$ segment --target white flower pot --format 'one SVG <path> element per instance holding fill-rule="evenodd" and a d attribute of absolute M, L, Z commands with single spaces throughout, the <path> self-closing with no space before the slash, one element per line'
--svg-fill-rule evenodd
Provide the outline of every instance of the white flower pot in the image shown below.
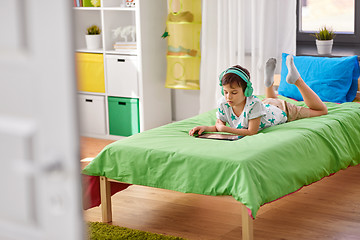
<path fill-rule="evenodd" d="M 320 40 L 316 39 L 316 43 L 317 49 L 319 55 L 330 55 L 332 51 L 333 41 L 333 39 L 329 40 Z"/>
<path fill-rule="evenodd" d="M 87 49 L 92 50 L 100 49 L 101 47 L 101 36 L 100 34 L 98 35 L 85 35 Z"/>

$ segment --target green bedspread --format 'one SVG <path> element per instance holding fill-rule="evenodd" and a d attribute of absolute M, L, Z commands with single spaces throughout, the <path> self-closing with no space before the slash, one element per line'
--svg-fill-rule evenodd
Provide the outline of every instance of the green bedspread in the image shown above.
<path fill-rule="evenodd" d="M 305 185 L 310 184 L 351 165 L 356 165 L 360 163 L 360 103 L 347 103 L 341 104 L 327 103 L 329 115 L 299 120 L 268 128 L 261 131 L 256 135 L 248 136 L 236 141 L 230 141 L 203 139 L 196 138 L 188 135 L 189 130 L 198 125 L 214 125 L 216 120 L 215 110 L 184 120 L 153 129 L 110 144 L 83 170 L 84 174 L 99 176 L 103 176 L 123 182 L 173 190 L 183 192 L 210 195 L 231 195 L 250 209 L 254 218 L 261 205 L 270 202 L 295 191 Z M 284 98 L 298 105 L 303 105 L 303 102 L 297 102 Z"/>

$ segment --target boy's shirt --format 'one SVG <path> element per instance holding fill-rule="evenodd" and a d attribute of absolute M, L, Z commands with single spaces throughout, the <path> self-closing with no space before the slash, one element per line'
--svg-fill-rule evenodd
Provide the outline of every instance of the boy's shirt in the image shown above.
<path fill-rule="evenodd" d="M 254 96 L 246 97 L 246 103 L 242 112 L 238 118 L 233 111 L 232 107 L 226 102 L 225 97 L 221 97 L 218 102 L 218 110 L 216 114 L 217 118 L 225 122 L 229 123 L 230 127 L 239 129 L 243 128 L 248 129 L 248 124 L 250 119 L 261 117 L 261 121 L 259 126 L 259 130 L 275 125 L 287 122 L 287 117 L 284 111 L 275 106 L 268 104 L 263 104 L 261 100 Z"/>

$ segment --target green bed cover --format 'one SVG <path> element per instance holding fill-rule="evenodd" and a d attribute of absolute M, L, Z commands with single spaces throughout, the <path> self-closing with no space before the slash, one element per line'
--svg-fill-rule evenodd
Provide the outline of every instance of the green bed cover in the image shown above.
<path fill-rule="evenodd" d="M 347 103 L 341 104 L 327 103 L 329 114 L 324 116 L 299 120 L 268 128 L 261 131 L 256 135 L 248 136 L 236 141 L 213 140 L 196 138 L 188 135 L 189 130 L 198 125 L 214 125 L 216 120 L 215 110 L 210 111 L 191 118 L 146 131 L 108 145 L 82 172 L 88 175 L 103 176 L 126 183 L 173 190 L 188 193 L 195 193 L 209 195 L 231 195 L 250 209 L 254 218 L 261 205 L 275 200 L 340 170 L 360 163 L 360 103 Z M 304 102 L 298 102 L 281 97 L 295 104 L 304 106 Z"/>

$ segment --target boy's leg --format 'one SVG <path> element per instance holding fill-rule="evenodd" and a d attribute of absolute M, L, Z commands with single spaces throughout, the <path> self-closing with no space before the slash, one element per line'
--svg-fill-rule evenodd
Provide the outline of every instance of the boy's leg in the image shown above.
<path fill-rule="evenodd" d="M 276 66 L 276 59 L 274 58 L 270 58 L 266 63 L 264 75 L 264 82 L 266 89 L 266 98 L 277 98 L 277 96 L 275 92 L 273 87 L 274 79 L 274 73 Z"/>
<path fill-rule="evenodd" d="M 318 96 L 303 80 L 297 70 L 295 65 L 294 64 L 292 55 L 288 55 L 286 59 L 286 65 L 288 69 L 288 74 L 286 80 L 288 83 L 293 84 L 298 88 L 303 98 L 306 105 L 308 106 L 310 111 L 309 116 L 312 117 L 319 116 L 327 114 L 327 108 L 326 106 L 321 100 Z"/>

